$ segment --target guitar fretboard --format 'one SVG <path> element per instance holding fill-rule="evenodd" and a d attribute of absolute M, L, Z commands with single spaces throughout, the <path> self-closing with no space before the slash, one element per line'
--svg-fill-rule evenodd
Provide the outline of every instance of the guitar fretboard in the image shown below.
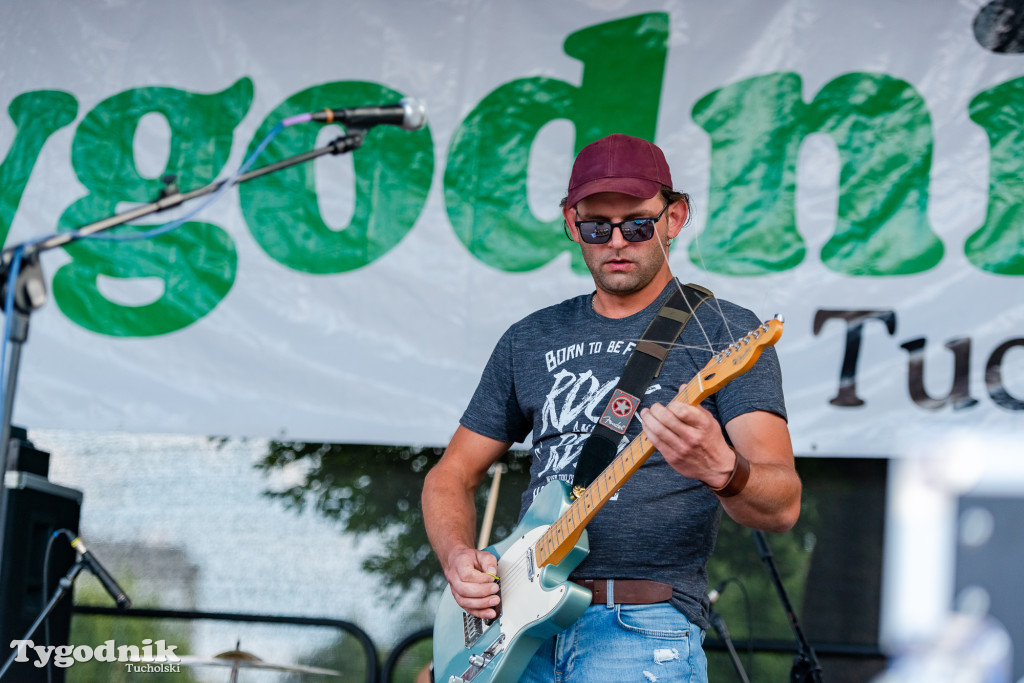
<path fill-rule="evenodd" d="M 615 493 L 642 465 L 655 449 L 643 432 L 629 444 L 616 457 L 537 541 L 534 549 L 537 566 L 542 566 L 559 562 L 575 544 L 591 519 Z M 692 403 L 689 398 L 691 386 L 700 383 L 700 374 L 697 374 L 672 401 L 684 401 L 693 405 L 704 399 L 698 396 Z"/>
<path fill-rule="evenodd" d="M 576 544 L 587 524 L 656 449 L 642 431 L 639 436 L 628 444 L 570 506 L 540 537 L 533 548 L 537 567 L 559 563 Z M 777 316 L 713 357 L 711 361 L 687 383 L 672 401 L 696 405 L 715 392 L 735 377 L 749 369 L 756 361 L 763 349 L 774 344 L 782 333 L 782 319 Z"/>

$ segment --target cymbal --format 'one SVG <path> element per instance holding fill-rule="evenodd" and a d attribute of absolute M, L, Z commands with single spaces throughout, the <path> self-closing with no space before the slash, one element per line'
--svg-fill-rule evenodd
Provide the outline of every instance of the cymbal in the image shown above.
<path fill-rule="evenodd" d="M 340 676 L 341 672 L 333 670 L 302 665 L 286 665 L 270 663 L 251 653 L 236 649 L 217 654 L 210 658 L 199 657 L 191 655 L 179 655 L 180 663 L 189 666 L 206 665 L 225 666 L 237 669 L 246 668 L 269 670 L 292 673 L 302 673 Z"/>

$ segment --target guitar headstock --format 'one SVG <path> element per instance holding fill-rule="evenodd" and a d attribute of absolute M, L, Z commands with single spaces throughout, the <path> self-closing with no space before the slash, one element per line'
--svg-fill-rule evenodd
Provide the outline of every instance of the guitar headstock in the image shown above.
<path fill-rule="evenodd" d="M 737 376 L 745 372 L 754 365 L 764 349 L 774 345 L 782 335 L 783 327 L 783 317 L 777 314 L 773 319 L 767 321 L 719 353 L 716 353 L 694 380 L 699 380 L 700 400 L 716 391 Z"/>

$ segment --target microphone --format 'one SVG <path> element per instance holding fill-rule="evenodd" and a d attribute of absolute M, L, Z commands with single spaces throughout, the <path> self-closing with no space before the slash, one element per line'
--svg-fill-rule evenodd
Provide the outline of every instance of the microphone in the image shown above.
<path fill-rule="evenodd" d="M 725 580 L 716 585 L 707 595 L 709 602 L 709 606 L 712 606 L 720 599 L 721 595 L 729 581 Z"/>
<path fill-rule="evenodd" d="M 88 568 L 99 580 L 108 593 L 114 600 L 119 609 L 125 609 L 131 606 L 131 602 L 122 589 L 109 573 L 87 549 L 80 537 L 76 537 L 71 543 L 72 547 L 76 549 L 81 559 Z"/>
<path fill-rule="evenodd" d="M 326 109 L 310 113 L 310 120 L 325 123 L 340 123 L 355 129 L 364 129 L 379 125 L 394 125 L 410 131 L 418 130 L 424 126 L 427 118 L 425 106 L 421 102 L 408 98 L 404 98 L 397 104 L 353 107 L 337 109 Z"/>

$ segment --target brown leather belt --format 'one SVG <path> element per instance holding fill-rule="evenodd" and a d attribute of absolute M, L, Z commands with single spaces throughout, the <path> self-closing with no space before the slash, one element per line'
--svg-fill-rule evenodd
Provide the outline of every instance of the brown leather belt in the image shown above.
<path fill-rule="evenodd" d="M 646 580 L 630 580 L 580 579 L 573 582 L 592 591 L 592 604 L 607 604 L 608 584 L 612 583 L 612 603 L 617 604 L 651 604 L 665 602 L 672 598 L 672 585 Z"/>

